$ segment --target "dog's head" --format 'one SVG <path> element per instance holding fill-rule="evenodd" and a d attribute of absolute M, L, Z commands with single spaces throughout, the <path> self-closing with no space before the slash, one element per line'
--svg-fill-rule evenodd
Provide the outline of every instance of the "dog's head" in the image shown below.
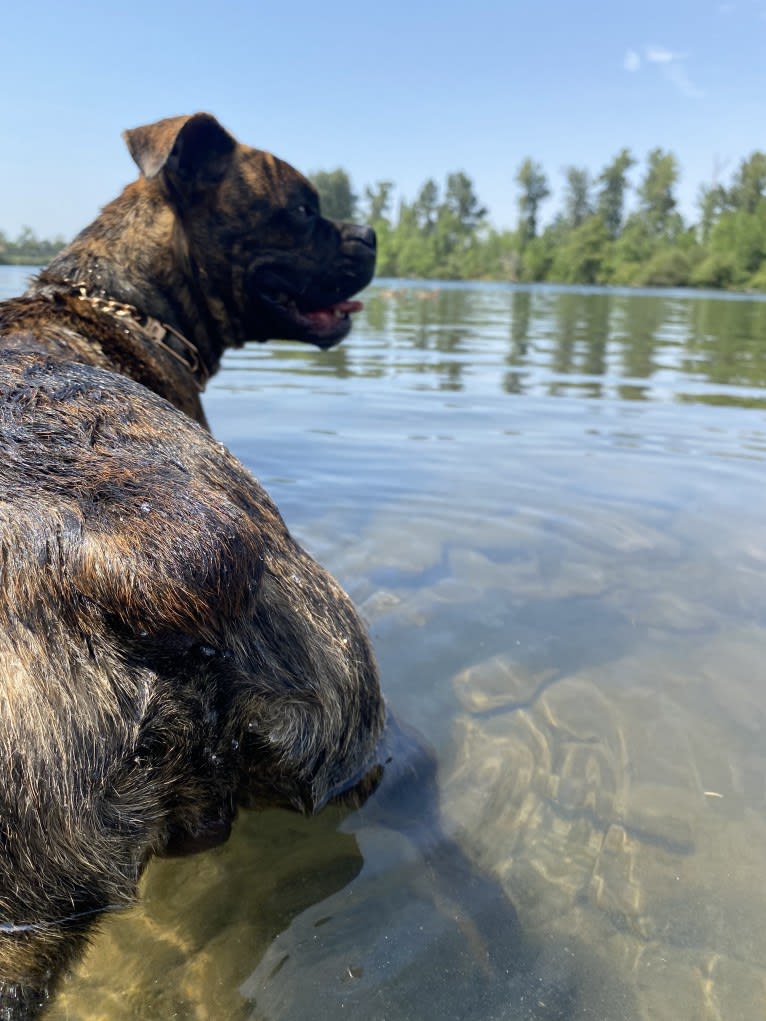
<path fill-rule="evenodd" d="M 197 286 L 202 289 L 217 318 L 226 320 L 228 337 L 236 345 L 252 340 L 297 339 L 326 349 L 340 342 L 351 329 L 350 315 L 363 306 L 350 298 L 370 282 L 374 271 L 376 245 L 374 232 L 368 227 L 334 221 L 321 216 L 318 192 L 304 176 L 272 154 L 238 143 L 210 114 L 171 118 L 124 132 L 128 147 L 145 180 L 157 183 L 178 216 L 176 238 L 190 264 Z"/>

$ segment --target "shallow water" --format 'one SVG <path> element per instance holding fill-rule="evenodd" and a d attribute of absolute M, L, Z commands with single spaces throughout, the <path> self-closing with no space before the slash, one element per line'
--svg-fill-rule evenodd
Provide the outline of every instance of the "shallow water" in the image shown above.
<path fill-rule="evenodd" d="M 51 1018 L 315 1021 L 345 1016 L 394 1021 L 434 1019 L 762 1019 L 766 1014 L 766 774 L 764 662 L 766 655 L 766 546 L 763 535 L 766 440 L 766 301 L 685 293 L 382 283 L 371 288 L 352 336 L 333 353 L 277 343 L 230 353 L 205 402 L 213 430 L 265 483 L 295 534 L 345 584 L 370 624 L 389 702 L 436 750 L 443 834 L 426 812 L 411 826 L 392 827 L 373 807 L 342 819 L 334 809 L 311 821 L 282 812 L 243 815 L 225 848 L 185 860 L 152 863 L 136 909 L 107 919 L 85 962 L 68 982 Z M 18 292 L 23 272 L 3 268 L 0 292 Z"/>

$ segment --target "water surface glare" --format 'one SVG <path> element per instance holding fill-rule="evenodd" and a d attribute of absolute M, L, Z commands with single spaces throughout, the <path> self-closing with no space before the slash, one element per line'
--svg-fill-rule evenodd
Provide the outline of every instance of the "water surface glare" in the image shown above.
<path fill-rule="evenodd" d="M 370 624 L 389 704 L 435 748 L 443 831 L 415 806 L 412 825 L 394 828 L 371 809 L 344 817 L 335 808 L 310 821 L 282 812 L 242 815 L 227 846 L 193 858 L 151 864 L 136 909 L 106 920 L 86 959 L 67 983 L 50 1018 L 323 1021 L 344 1016 L 378 1021 L 761 1020 L 766 1016 L 766 684 L 766 546 L 763 535 L 766 440 L 766 300 L 688 293 L 381 282 L 370 289 L 351 337 L 332 353 L 275 343 L 231 352 L 205 397 L 212 430 L 264 482 L 298 539 L 343 582 Z M 20 271 L 1 270 L 0 292 L 20 290 Z"/>

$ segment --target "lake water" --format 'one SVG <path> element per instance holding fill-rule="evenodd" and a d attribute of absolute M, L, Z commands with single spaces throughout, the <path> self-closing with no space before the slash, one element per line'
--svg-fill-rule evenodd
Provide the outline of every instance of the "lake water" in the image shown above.
<path fill-rule="evenodd" d="M 290 343 L 230 352 L 205 401 L 213 430 L 267 486 L 295 535 L 344 583 L 369 623 L 389 704 L 436 750 L 443 833 L 415 806 L 412 826 L 392 827 L 369 807 L 344 819 L 334 808 L 311 821 L 283 812 L 242 815 L 228 844 L 212 853 L 150 865 L 136 909 L 107 918 L 85 961 L 66 983 L 51 1019 L 212 1021 L 321 1021 L 346 1017 L 377 1021 L 762 1020 L 766 1015 L 766 580 L 766 301 L 682 292 L 645 292 L 381 281 L 370 289 L 352 335 L 337 350 L 323 354 Z M 2 296 L 19 291 L 25 271 L 0 269 Z"/>

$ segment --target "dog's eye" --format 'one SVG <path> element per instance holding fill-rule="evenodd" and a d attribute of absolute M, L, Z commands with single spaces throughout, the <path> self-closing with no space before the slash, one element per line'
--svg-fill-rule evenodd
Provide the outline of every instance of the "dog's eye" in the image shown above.
<path fill-rule="evenodd" d="M 295 207 L 295 211 L 298 216 L 305 219 L 310 218 L 316 215 L 316 213 L 314 209 L 305 204 L 301 204 Z"/>

